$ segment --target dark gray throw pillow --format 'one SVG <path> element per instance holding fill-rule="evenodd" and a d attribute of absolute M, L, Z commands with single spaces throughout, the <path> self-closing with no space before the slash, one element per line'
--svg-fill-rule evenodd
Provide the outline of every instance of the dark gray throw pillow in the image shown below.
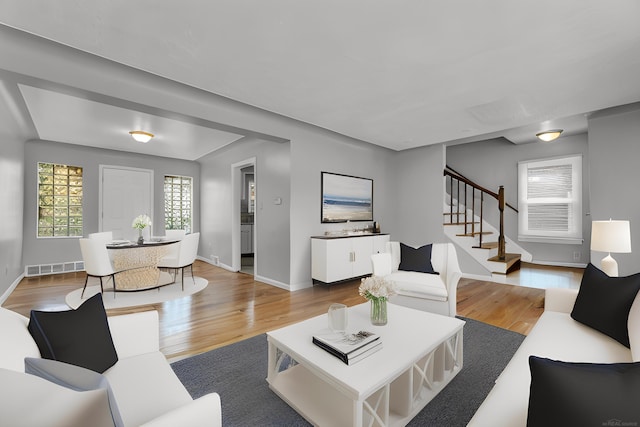
<path fill-rule="evenodd" d="M 573 319 L 607 335 L 629 348 L 630 346 L 627 323 L 630 309 L 640 289 L 640 273 L 624 277 L 610 277 L 596 267 L 589 263 L 584 272 L 579 291 L 571 315 Z"/>
<path fill-rule="evenodd" d="M 116 363 L 118 359 L 111 335 L 101 294 L 97 294 L 87 300 L 75 310 L 53 312 L 31 310 L 28 329 L 40 351 L 42 358 L 60 361 L 102 373 Z"/>
<path fill-rule="evenodd" d="M 595 364 L 587 363 L 571 363 L 530 356 L 529 361 L 531 377 L 527 427 L 628 425 L 636 425 L 640 420 L 640 406 L 637 401 L 640 394 L 640 363 Z M 615 421 L 621 424 L 608 424 Z"/>
<path fill-rule="evenodd" d="M 398 269 L 405 271 L 412 271 L 433 274 L 439 274 L 433 270 L 431 261 L 432 244 L 425 245 L 421 247 L 416 248 L 400 243 L 400 263 Z"/>

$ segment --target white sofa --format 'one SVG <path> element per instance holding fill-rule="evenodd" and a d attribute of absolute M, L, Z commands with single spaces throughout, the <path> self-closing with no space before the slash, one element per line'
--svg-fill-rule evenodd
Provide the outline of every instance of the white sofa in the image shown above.
<path fill-rule="evenodd" d="M 395 284 L 397 294 L 389 298 L 390 302 L 412 308 L 452 317 L 456 315 L 457 284 L 462 275 L 458 262 L 456 251 L 453 243 L 433 243 L 431 253 L 431 265 L 438 274 L 431 274 L 412 271 L 404 271 L 398 270 L 401 260 L 400 242 L 387 242 L 387 252 L 372 255 L 373 276 L 381 276 Z"/>
<path fill-rule="evenodd" d="M 152 311 L 109 317 L 108 322 L 118 358 L 117 363 L 103 373 L 111 390 L 111 397 L 105 388 L 78 392 L 25 372 L 25 358 L 35 358 L 41 361 L 39 351 L 27 328 L 29 319 L 12 311 L 0 307 L 0 412 L 2 425 L 39 426 L 112 426 L 117 423 L 126 426 L 222 426 L 220 399 L 215 392 L 194 400 L 177 377 L 164 356 L 159 350 L 159 325 L 157 312 Z M 117 416 L 111 413 L 117 405 Z M 82 368 L 60 364 L 77 370 Z M 109 403 L 112 396 L 117 404 Z"/>
<path fill-rule="evenodd" d="M 532 355 L 550 359 L 569 362 L 612 363 L 626 363 L 640 360 L 640 298 L 636 299 L 629 313 L 628 327 L 631 350 L 610 337 L 574 320 L 570 315 L 574 306 L 578 291 L 567 289 L 547 289 L 545 297 L 545 310 L 532 330 L 520 346 L 507 366 L 497 379 L 492 390 L 477 411 L 468 425 L 476 427 L 511 427 L 526 426 L 527 422 L 531 377 L 528 357 Z M 597 425 L 605 425 L 602 419 Z M 638 346 L 633 354 L 634 345 Z"/>

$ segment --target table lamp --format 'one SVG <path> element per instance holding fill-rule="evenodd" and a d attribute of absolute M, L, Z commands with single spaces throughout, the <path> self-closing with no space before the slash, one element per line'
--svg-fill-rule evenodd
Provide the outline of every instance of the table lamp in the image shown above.
<path fill-rule="evenodd" d="M 592 221 L 591 244 L 591 250 L 609 253 L 601 262 L 601 270 L 611 277 L 618 277 L 618 265 L 611 253 L 631 253 L 630 228 L 629 221 L 621 220 L 610 220 L 606 221 Z"/>

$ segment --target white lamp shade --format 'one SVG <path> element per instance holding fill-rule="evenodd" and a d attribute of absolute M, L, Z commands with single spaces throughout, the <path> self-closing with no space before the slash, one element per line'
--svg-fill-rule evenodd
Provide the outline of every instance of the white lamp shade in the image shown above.
<path fill-rule="evenodd" d="M 629 221 L 619 220 L 610 220 L 606 221 L 592 221 L 591 244 L 591 250 L 603 252 L 616 253 L 631 253 L 630 226 Z"/>

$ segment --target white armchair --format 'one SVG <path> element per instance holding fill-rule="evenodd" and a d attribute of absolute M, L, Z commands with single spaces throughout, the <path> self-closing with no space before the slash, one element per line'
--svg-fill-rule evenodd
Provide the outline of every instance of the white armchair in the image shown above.
<path fill-rule="evenodd" d="M 458 263 L 456 250 L 452 243 L 436 243 L 432 244 L 431 261 L 433 268 L 438 274 L 431 274 L 412 271 L 406 271 L 398 270 L 401 261 L 400 242 L 387 242 L 387 252 L 372 255 L 373 275 L 381 276 L 395 284 L 397 295 L 391 297 L 389 302 L 420 310 L 454 317 L 456 313 L 457 285 L 462 274 Z"/>
<path fill-rule="evenodd" d="M 182 426 L 205 426 L 220 427 L 222 423 L 220 396 L 216 393 L 210 393 L 194 400 L 174 372 L 159 348 L 159 320 L 157 311 L 150 311 L 107 317 L 113 341 L 119 361 L 101 375 L 83 368 L 51 360 L 40 359 L 40 352 L 27 328 L 30 319 L 0 307 L 0 377 L 0 413 L 2 417 L 0 424 L 7 425 L 71 427 L 94 426 Z M 31 374 L 25 373 L 27 363 L 36 368 L 28 370 Z M 100 377 L 100 382 L 96 382 L 96 376 Z"/>

